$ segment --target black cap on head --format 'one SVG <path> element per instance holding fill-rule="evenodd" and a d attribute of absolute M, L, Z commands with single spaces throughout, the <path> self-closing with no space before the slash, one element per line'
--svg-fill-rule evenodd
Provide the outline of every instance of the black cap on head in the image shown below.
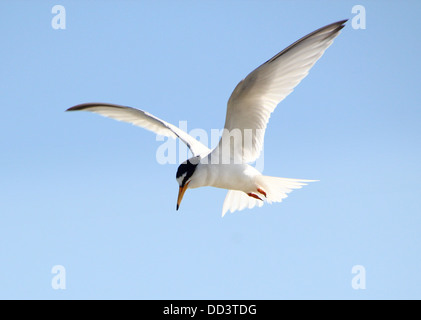
<path fill-rule="evenodd" d="M 180 186 L 184 186 L 191 177 L 195 171 L 199 162 L 197 158 L 199 157 L 195 157 L 186 161 L 179 166 L 176 175 L 176 179 L 178 180 L 182 178 L 182 180 Z"/>

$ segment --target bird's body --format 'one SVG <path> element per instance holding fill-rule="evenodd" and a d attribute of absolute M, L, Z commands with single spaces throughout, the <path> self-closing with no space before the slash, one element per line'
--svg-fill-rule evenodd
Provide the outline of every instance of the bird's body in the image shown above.
<path fill-rule="evenodd" d="M 343 20 L 321 28 L 298 40 L 253 71 L 236 86 L 228 102 L 225 126 L 220 142 L 215 149 L 211 150 L 181 129 L 142 110 L 108 103 L 90 103 L 78 105 L 67 110 L 70 111 L 89 111 L 118 120 L 131 123 L 165 136 L 181 139 L 190 149 L 194 156 L 183 163 L 178 168 L 176 178 L 179 185 L 179 194 L 177 204 L 177 210 L 187 188 L 196 188 L 208 186 L 229 190 L 223 205 L 223 215 L 227 212 L 262 206 L 264 202 L 280 202 L 294 189 L 298 189 L 313 180 L 291 179 L 265 176 L 249 164 L 258 159 L 262 149 L 265 131 L 271 114 L 279 103 L 289 94 L 308 73 L 311 68 L 338 35 L 347 20 Z"/>

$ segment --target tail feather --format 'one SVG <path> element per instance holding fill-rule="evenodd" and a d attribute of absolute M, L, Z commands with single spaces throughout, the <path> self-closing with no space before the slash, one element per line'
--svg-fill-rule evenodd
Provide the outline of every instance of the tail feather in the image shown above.
<path fill-rule="evenodd" d="M 242 191 L 233 190 L 229 190 L 226 197 L 223 205 L 222 216 L 223 216 L 229 211 L 232 213 L 236 211 L 240 211 L 246 208 L 252 209 L 256 206 L 262 207 L 265 201 L 269 203 L 276 202 L 280 202 L 287 197 L 289 193 L 295 189 L 299 189 L 311 182 L 318 181 L 316 180 L 312 180 L 294 179 L 265 176 L 259 176 L 255 178 L 258 186 L 266 192 L 266 198 L 262 197 L 263 201 L 250 197 Z"/>
<path fill-rule="evenodd" d="M 236 211 L 240 211 L 247 208 L 251 209 L 256 206 L 260 206 L 259 207 L 263 206 L 263 201 L 253 198 L 249 197 L 247 194 L 242 191 L 233 190 L 229 190 L 225 199 L 222 212 L 222 216 L 223 218 L 228 211 L 232 213 Z"/>

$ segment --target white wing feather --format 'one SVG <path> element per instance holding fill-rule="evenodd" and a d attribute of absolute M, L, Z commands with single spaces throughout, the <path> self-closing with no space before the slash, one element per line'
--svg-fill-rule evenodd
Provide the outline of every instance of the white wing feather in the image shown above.
<path fill-rule="evenodd" d="M 203 156 L 209 153 L 210 149 L 184 131 L 169 123 L 156 117 L 149 113 L 138 109 L 113 104 L 103 103 L 88 103 L 84 104 L 81 104 L 68 109 L 67 111 L 88 111 L 117 120 L 127 122 L 146 129 L 160 135 L 175 138 L 180 138 L 190 149 L 194 156 L 202 155 Z"/>
<path fill-rule="evenodd" d="M 249 74 L 246 78 L 239 83 L 233 92 L 228 102 L 224 132 L 218 146 L 214 150 L 215 157 L 221 157 L 222 150 L 229 150 L 231 162 L 234 157 L 244 163 L 254 162 L 260 155 L 263 145 L 265 130 L 271 114 L 279 103 L 291 92 L 308 73 L 311 68 L 339 34 L 347 19 L 329 25 L 319 29 L 302 38 L 285 49 Z M 229 133 L 239 129 L 243 139 L 229 139 Z M 246 135 L 244 130 L 250 130 Z M 240 146 L 235 144 L 240 142 Z"/>

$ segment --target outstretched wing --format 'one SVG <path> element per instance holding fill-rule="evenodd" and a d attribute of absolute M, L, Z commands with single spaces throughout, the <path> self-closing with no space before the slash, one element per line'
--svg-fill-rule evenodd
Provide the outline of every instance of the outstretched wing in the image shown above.
<path fill-rule="evenodd" d="M 178 138 L 188 146 L 194 156 L 202 155 L 203 156 L 209 153 L 210 149 L 184 131 L 169 123 L 156 117 L 149 113 L 138 109 L 113 104 L 103 103 L 84 103 L 70 108 L 65 111 L 88 111 L 117 120 L 127 122 L 146 129 L 161 135 L 174 138 Z"/>
<path fill-rule="evenodd" d="M 256 69 L 237 85 L 228 102 L 224 132 L 217 148 L 213 151 L 212 155 L 229 159 L 232 163 L 233 158 L 243 163 L 253 162 L 258 158 L 262 150 L 265 130 L 271 114 L 279 103 L 290 94 L 293 90 L 308 73 L 312 67 L 339 34 L 347 19 L 329 25 L 319 29 L 302 38 L 285 49 Z M 221 154 L 229 150 L 229 157 Z"/>

